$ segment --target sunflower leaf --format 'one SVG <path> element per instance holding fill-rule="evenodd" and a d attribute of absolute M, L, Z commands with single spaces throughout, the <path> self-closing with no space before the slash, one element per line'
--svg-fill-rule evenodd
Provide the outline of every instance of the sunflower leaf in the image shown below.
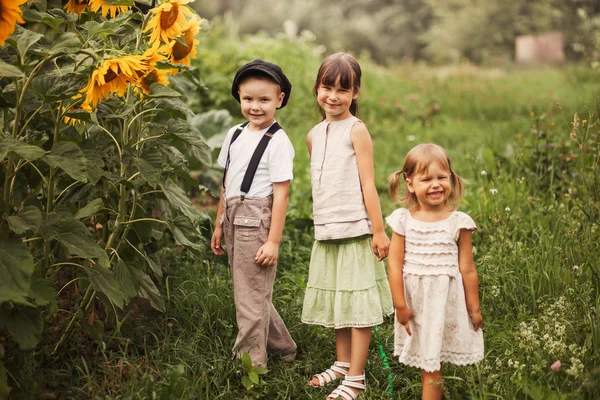
<path fill-rule="evenodd" d="M 0 307 L 0 327 L 6 328 L 14 340 L 18 343 L 21 350 L 33 349 L 39 342 L 42 336 L 43 324 L 43 320 L 41 317 L 41 309 L 27 306 L 18 306 L 16 307 Z"/>
<path fill-rule="evenodd" d="M 0 139 L 0 160 L 3 160 L 9 152 L 13 152 L 17 154 L 21 157 L 29 161 L 38 159 L 46 154 L 45 150 L 39 147 L 33 145 L 29 145 L 21 141 L 11 138 L 6 139 Z"/>
<path fill-rule="evenodd" d="M 34 263 L 28 246 L 16 239 L 5 239 L 0 241 L 0 303 L 7 302 L 13 302 L 23 304 L 28 304 L 26 297 L 28 294 L 30 286 L 30 281 L 34 268 Z"/>
<path fill-rule="evenodd" d="M 82 25 L 83 29 L 87 30 L 89 38 L 98 35 L 98 36 L 107 37 L 115 33 L 118 27 L 118 25 L 113 21 L 105 21 L 101 23 L 94 21 L 88 21 Z"/>
<path fill-rule="evenodd" d="M 15 30 L 12 36 L 7 41 L 18 53 L 23 60 L 29 48 L 41 39 L 43 35 L 26 29 L 21 27 L 20 25 L 16 25 Z"/>
<path fill-rule="evenodd" d="M 154 188 L 159 184 L 159 180 L 162 172 L 162 165 L 163 155 L 157 148 L 149 148 L 144 150 L 140 158 L 135 158 L 135 162 L 143 178 L 148 184 Z"/>
<path fill-rule="evenodd" d="M 153 83 L 150 87 L 150 98 L 163 98 L 167 97 L 171 98 L 176 97 L 180 97 L 182 94 L 166 86 L 157 83 Z"/>
<path fill-rule="evenodd" d="M 72 32 L 65 32 L 55 41 L 56 43 L 51 50 L 51 54 L 56 54 L 60 52 L 69 53 L 73 53 L 81 49 L 81 41 L 79 36 Z"/>
<path fill-rule="evenodd" d="M 22 71 L 17 67 L 6 63 L 2 61 L 0 61 L 0 78 L 5 77 L 19 77 L 23 76 L 23 71 Z"/>
<path fill-rule="evenodd" d="M 86 161 L 82 151 L 74 142 L 59 142 L 54 145 L 49 154 L 44 157 L 44 160 L 51 166 L 60 168 L 73 178 L 82 182 L 87 182 L 86 167 Z"/>
<path fill-rule="evenodd" d="M 19 235 L 26 232 L 28 230 L 35 232 L 39 229 L 42 220 L 42 216 L 41 212 L 37 207 L 33 206 L 26 206 L 15 215 L 7 217 L 5 217 L 11 230 L 15 233 Z"/>
<path fill-rule="evenodd" d="M 31 22 L 40 22 L 50 27 L 54 30 L 56 30 L 66 21 L 62 18 L 58 18 L 49 14 L 45 12 L 40 12 L 34 9 L 27 9 L 23 11 L 23 17 L 26 21 Z"/>

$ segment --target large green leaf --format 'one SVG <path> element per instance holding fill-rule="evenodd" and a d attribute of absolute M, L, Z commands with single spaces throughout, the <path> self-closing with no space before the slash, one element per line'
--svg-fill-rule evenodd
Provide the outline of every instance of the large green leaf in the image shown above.
<path fill-rule="evenodd" d="M 14 302 L 24 304 L 29 304 L 26 298 L 29 292 L 30 284 L 30 278 L 34 269 L 34 263 L 28 246 L 25 244 L 15 239 L 5 239 L 0 241 L 0 304 L 4 302 Z"/>
<path fill-rule="evenodd" d="M 0 61 L 0 78 L 5 77 L 19 77 L 23 76 L 24 73 L 17 67 L 6 63 L 2 61 Z"/>
<path fill-rule="evenodd" d="M 182 94 L 164 85 L 156 83 L 152 83 L 150 87 L 150 96 L 148 97 L 155 98 L 171 98 L 180 97 Z"/>
<path fill-rule="evenodd" d="M 73 32 L 64 32 L 59 38 L 55 40 L 55 44 L 51 49 L 51 54 L 64 53 L 73 53 L 81 49 L 81 40 L 79 35 L 77 35 Z"/>
<path fill-rule="evenodd" d="M 50 313 L 54 313 L 57 308 L 57 292 L 52 282 L 46 279 L 37 278 L 33 278 L 31 282 L 30 290 L 28 296 L 34 301 L 36 305 L 41 306 L 45 306 Z"/>
<path fill-rule="evenodd" d="M 6 328 L 14 341 L 18 343 L 21 350 L 33 349 L 38 344 L 42 334 L 43 326 L 43 320 L 41 316 L 41 310 L 33 307 L 21 306 L 10 307 L 6 306 L 0 306 L 0 327 Z"/>
<path fill-rule="evenodd" d="M 42 220 L 42 216 L 41 212 L 37 207 L 31 206 L 26 206 L 15 215 L 7 217 L 8 224 L 11 230 L 15 233 L 19 235 L 29 230 L 33 232 L 37 232 L 40 226 Z"/>
<path fill-rule="evenodd" d="M 171 134 L 188 143 L 194 146 L 204 149 L 210 149 L 200 134 L 191 128 L 185 121 L 177 119 L 173 119 L 168 121 L 166 130 L 167 134 Z"/>
<path fill-rule="evenodd" d="M 100 198 L 96 198 L 89 203 L 85 206 L 77 211 L 75 218 L 80 220 L 88 218 L 92 216 L 99 210 L 103 207 L 103 200 Z"/>
<path fill-rule="evenodd" d="M 193 249 L 197 251 L 204 251 L 207 249 L 200 244 L 196 242 L 191 241 L 181 230 L 174 225 L 170 224 L 169 226 L 175 240 L 179 244 Z"/>
<path fill-rule="evenodd" d="M 119 259 L 113 270 L 116 279 L 119 284 L 124 297 L 125 302 L 129 301 L 132 298 L 137 295 L 140 286 L 143 273 L 140 269 L 130 264 L 126 264 L 123 260 Z"/>
<path fill-rule="evenodd" d="M 98 263 L 107 269 L 108 265 L 108 256 L 105 250 L 98 245 L 92 237 L 87 227 L 81 222 L 73 217 L 71 213 L 64 206 L 60 206 L 48 215 L 46 220 L 40 228 L 40 234 L 46 240 L 56 239 L 65 247 L 68 255 L 77 255 L 89 259 L 98 259 Z"/>
<path fill-rule="evenodd" d="M 57 142 L 52 148 L 49 154 L 44 157 L 44 161 L 53 167 L 59 168 L 63 170 L 74 179 L 83 182 L 87 182 L 86 167 L 86 160 L 82 151 L 74 142 Z"/>
<path fill-rule="evenodd" d="M 164 300 L 160 293 L 158 289 L 150 277 L 144 273 L 141 280 L 141 285 L 138 294 L 141 297 L 149 300 L 151 305 L 156 309 L 163 312 L 165 311 L 165 307 Z"/>
<path fill-rule="evenodd" d="M 31 8 L 23 10 L 23 17 L 25 21 L 30 22 L 40 22 L 45 24 L 55 30 L 66 21 L 62 18 L 58 17 L 58 18 L 48 13 L 44 12 L 40 12 L 34 9 Z"/>
<path fill-rule="evenodd" d="M 86 162 L 86 170 L 89 181 L 94 184 L 99 181 L 101 177 L 105 175 L 104 166 L 105 165 L 99 152 L 95 150 L 89 149 L 84 149 L 83 151 Z"/>
<path fill-rule="evenodd" d="M 97 35 L 99 36 L 106 37 L 115 33 L 119 25 L 113 21 L 108 20 L 101 23 L 94 21 L 88 21 L 82 25 L 83 29 L 87 30 L 89 37 Z"/>
<path fill-rule="evenodd" d="M 213 165 L 212 158 L 212 151 L 208 148 L 200 148 L 195 146 L 191 146 L 187 148 L 186 154 L 188 161 L 189 168 L 192 170 L 200 170 L 204 165 L 209 167 Z"/>
<path fill-rule="evenodd" d="M 16 49 L 19 54 L 23 59 L 30 47 L 39 41 L 43 36 L 43 35 L 26 29 L 16 24 L 15 30 L 11 37 L 7 41 L 12 47 Z"/>
<path fill-rule="evenodd" d="M 173 207 L 180 211 L 195 223 L 203 216 L 193 205 L 184 190 L 176 184 L 170 179 L 165 179 L 160 185 L 161 189 L 168 200 Z"/>
<path fill-rule="evenodd" d="M 4 159 L 8 154 L 9 152 L 13 152 L 17 154 L 21 157 L 29 161 L 38 159 L 46 154 L 46 151 L 36 146 L 30 145 L 18 140 L 10 138 L 4 139 L 0 139 L 0 160 Z"/>
<path fill-rule="evenodd" d="M 99 267 L 97 265 L 92 268 L 86 268 L 85 270 L 91 285 L 97 292 L 102 293 L 116 306 L 122 310 L 125 299 L 119 283 L 115 278 L 113 271 L 107 268 Z"/>
<path fill-rule="evenodd" d="M 194 116 L 190 121 L 190 125 L 202 133 L 203 138 L 208 138 L 208 145 L 212 148 L 216 148 L 221 146 L 229 129 L 235 124 L 229 111 L 225 109 L 221 109 L 219 110 L 211 110 Z"/>
<path fill-rule="evenodd" d="M 162 171 L 163 154 L 158 149 L 154 148 L 146 148 L 142 153 L 141 157 L 134 159 L 142 177 L 148 184 L 154 188 L 158 185 Z"/>
<path fill-rule="evenodd" d="M 158 279 L 162 279 L 163 274 L 159 255 L 156 253 L 150 254 L 146 254 L 144 251 L 144 257 L 153 273 Z"/>
<path fill-rule="evenodd" d="M 61 100 L 66 100 L 71 98 L 78 93 L 80 88 L 83 86 L 85 78 L 80 75 L 72 73 L 49 73 L 45 74 L 39 75 L 32 80 L 32 89 L 36 92 L 48 103 L 55 102 Z"/>

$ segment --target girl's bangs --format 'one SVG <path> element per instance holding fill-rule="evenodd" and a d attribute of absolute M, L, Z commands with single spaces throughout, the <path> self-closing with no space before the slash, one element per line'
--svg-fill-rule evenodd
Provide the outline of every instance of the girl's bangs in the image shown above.
<path fill-rule="evenodd" d="M 335 86 L 339 78 L 339 83 L 341 88 L 348 89 L 353 89 L 354 83 L 354 72 L 351 65 L 347 63 L 343 62 L 337 62 L 335 63 L 331 63 L 325 67 L 322 73 L 320 84 L 327 86 Z"/>
<path fill-rule="evenodd" d="M 445 153 L 438 151 L 433 151 L 431 152 L 423 153 L 416 166 L 414 173 L 419 174 L 423 174 L 427 172 L 431 164 L 436 163 L 446 170 L 452 172 L 449 164 L 448 159 Z"/>

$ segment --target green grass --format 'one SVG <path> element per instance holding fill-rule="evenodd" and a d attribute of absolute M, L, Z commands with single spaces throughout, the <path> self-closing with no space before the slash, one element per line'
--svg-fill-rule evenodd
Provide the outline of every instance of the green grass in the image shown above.
<path fill-rule="evenodd" d="M 600 88 L 596 72 L 583 67 L 490 70 L 467 66 L 432 68 L 416 65 L 386 70 L 363 61 L 363 89 L 359 99 L 361 114 L 374 139 L 377 184 L 385 216 L 396 207 L 387 194 L 387 176 L 401 167 L 404 155 L 414 144 L 433 141 L 447 148 L 456 169 L 468 182 L 461 209 L 473 216 L 480 229 L 474 236 L 475 259 L 479 275 L 487 358 L 474 367 L 444 367 L 447 399 L 594 399 L 600 397 L 600 351 L 599 294 L 600 215 L 597 185 L 598 121 L 587 114 L 594 111 Z M 225 260 L 208 254 L 202 260 L 184 253 L 164 285 L 167 293 L 167 313 L 133 320 L 126 338 L 105 336 L 102 343 L 92 341 L 84 331 L 59 356 L 49 357 L 44 348 L 31 359 L 21 359 L 22 375 L 15 376 L 24 398 L 39 398 L 44 393 L 66 399 L 293 399 L 324 398 L 329 390 L 311 389 L 306 384 L 311 375 L 328 367 L 335 359 L 333 331 L 299 322 L 312 240 L 309 164 L 304 138 L 309 129 L 319 121 L 310 91 L 321 56 L 313 44 L 285 38 L 250 37 L 241 41 L 207 37 L 199 58 L 199 72 L 207 87 L 206 98 L 200 96 L 198 108 L 226 107 L 236 112 L 229 95 L 229 78 L 241 63 L 258 57 L 279 63 L 294 84 L 292 100 L 276 117 L 291 137 L 296 150 L 295 172 L 273 300 L 298 344 L 299 358 L 290 368 L 273 358 L 260 384 L 248 391 L 241 383 L 247 372 L 241 363 L 230 358 L 236 331 L 230 276 Z M 420 397 L 420 372 L 400 365 L 391 355 L 393 346 L 392 321 L 388 320 L 374 335 L 367 366 L 368 399 L 411 399 Z M 579 144 L 569 136 L 574 112 L 589 123 L 577 130 Z M 377 349 L 380 344 L 387 353 L 392 370 L 384 369 Z M 549 366 L 559 358 L 563 365 L 555 374 Z M 389 372 L 393 375 L 393 395 L 387 394 Z M 28 388 L 23 383 L 28 378 L 38 383 Z"/>

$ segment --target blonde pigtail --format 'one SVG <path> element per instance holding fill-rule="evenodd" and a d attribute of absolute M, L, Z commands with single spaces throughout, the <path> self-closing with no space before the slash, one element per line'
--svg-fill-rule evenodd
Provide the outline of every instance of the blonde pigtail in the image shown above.
<path fill-rule="evenodd" d="M 403 174 L 402 170 L 401 170 L 394 172 L 389 178 L 389 184 L 388 188 L 390 196 L 393 200 L 395 202 L 399 202 L 399 191 L 401 179 L 401 175 Z"/>

